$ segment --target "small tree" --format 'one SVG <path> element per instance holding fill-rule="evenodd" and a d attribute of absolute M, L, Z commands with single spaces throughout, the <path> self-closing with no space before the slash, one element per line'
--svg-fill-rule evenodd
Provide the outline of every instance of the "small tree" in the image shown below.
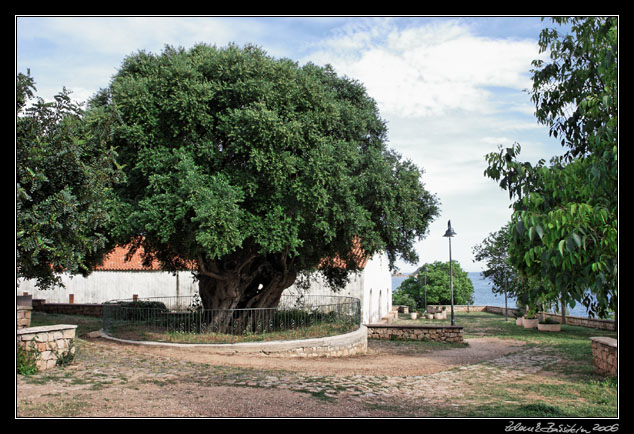
<path fill-rule="evenodd" d="M 519 280 L 516 272 L 510 265 L 508 261 L 508 224 L 496 232 L 492 233 L 480 244 L 474 246 L 472 250 L 474 254 L 474 262 L 485 262 L 487 267 L 482 271 L 482 275 L 493 282 L 492 292 L 496 294 L 502 294 L 506 291 L 507 295 L 515 298 L 517 289 L 519 289 Z"/>
<path fill-rule="evenodd" d="M 424 308 L 425 299 L 424 298 L 424 281 L 426 281 L 426 294 L 427 304 L 451 304 L 451 295 L 449 262 L 443 262 L 437 261 L 430 264 L 426 264 L 415 272 L 408 278 L 404 280 L 398 288 L 397 293 L 408 295 L 414 299 L 418 308 Z M 466 272 L 461 269 L 460 264 L 456 261 L 452 261 L 454 300 L 454 304 L 472 304 L 474 288 L 473 283 Z M 423 278 L 423 267 L 427 268 L 426 279 Z"/>

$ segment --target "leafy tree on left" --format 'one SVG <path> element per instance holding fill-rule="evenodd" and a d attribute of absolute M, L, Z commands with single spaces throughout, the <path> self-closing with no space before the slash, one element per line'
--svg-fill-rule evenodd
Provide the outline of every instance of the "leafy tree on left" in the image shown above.
<path fill-rule="evenodd" d="M 109 240 L 108 229 L 110 220 L 111 186 L 122 180 L 122 174 L 115 162 L 115 152 L 105 145 L 109 132 L 109 123 L 101 111 L 93 109 L 87 117 L 80 106 L 72 101 L 66 88 L 56 96 L 54 102 L 46 102 L 39 97 L 32 105 L 27 104 L 35 97 L 35 83 L 28 70 L 26 75 L 19 73 L 16 79 L 16 261 L 18 278 L 35 279 L 38 287 L 45 290 L 61 283 L 60 272 L 87 275 L 113 245 Z"/>

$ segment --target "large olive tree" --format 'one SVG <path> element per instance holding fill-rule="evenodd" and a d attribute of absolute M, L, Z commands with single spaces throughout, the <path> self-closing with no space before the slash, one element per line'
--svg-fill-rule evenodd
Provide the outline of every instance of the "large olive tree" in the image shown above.
<path fill-rule="evenodd" d="M 117 190 L 120 203 L 113 214 L 118 222 L 117 239 L 144 248 L 147 261 L 158 259 L 166 271 L 183 268 L 187 262 L 196 264 L 201 300 L 206 309 L 223 309 L 269 307 L 277 304 L 284 289 L 293 284 L 299 273 L 321 269 L 334 289 L 344 285 L 349 273 L 360 270 L 359 247 L 366 256 L 385 250 L 392 265 L 398 256 L 414 263 L 417 257 L 412 243 L 424 236 L 432 219 L 438 214 L 437 198 L 425 190 L 421 180 L 422 171 L 386 147 L 386 124 L 378 115 L 376 105 L 359 82 L 337 75 L 331 68 L 273 58 L 255 46 L 221 48 L 200 44 L 190 49 L 167 47 L 159 54 L 140 52 L 127 57 L 108 88 L 102 90 L 91 102 L 91 108 L 109 111 L 116 125 L 113 142 L 128 181 Z"/>

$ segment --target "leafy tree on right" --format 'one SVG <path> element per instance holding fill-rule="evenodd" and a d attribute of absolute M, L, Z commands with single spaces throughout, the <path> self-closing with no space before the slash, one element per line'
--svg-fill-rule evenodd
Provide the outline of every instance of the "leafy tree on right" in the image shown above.
<path fill-rule="evenodd" d="M 559 139 L 566 152 L 562 157 L 553 157 L 548 165 L 542 159 L 535 165 L 517 160 L 522 147 L 517 143 L 486 156 L 488 164 L 485 175 L 497 181 L 513 200 L 513 212 L 509 226 L 509 262 L 525 279 L 547 280 L 540 298 L 558 299 L 573 306 L 578 302 L 584 305 L 591 316 L 604 317 L 617 309 L 618 267 L 618 19 L 614 17 L 577 17 L 573 18 L 552 18 L 556 24 L 570 24 L 571 35 L 564 35 L 553 29 L 542 30 L 539 43 L 541 52 L 549 51 L 550 61 L 533 61 L 531 99 L 536 105 L 536 116 L 539 122 L 549 127 L 550 134 Z"/>

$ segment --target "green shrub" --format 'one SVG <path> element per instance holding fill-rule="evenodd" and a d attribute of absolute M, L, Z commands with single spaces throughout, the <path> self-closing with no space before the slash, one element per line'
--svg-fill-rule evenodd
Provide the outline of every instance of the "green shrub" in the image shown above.
<path fill-rule="evenodd" d="M 18 374 L 27 376 L 34 374 L 38 372 L 37 361 L 39 357 L 39 353 L 32 344 L 31 350 L 27 350 L 25 347 L 18 345 L 17 350 L 17 357 L 16 370 Z"/>

